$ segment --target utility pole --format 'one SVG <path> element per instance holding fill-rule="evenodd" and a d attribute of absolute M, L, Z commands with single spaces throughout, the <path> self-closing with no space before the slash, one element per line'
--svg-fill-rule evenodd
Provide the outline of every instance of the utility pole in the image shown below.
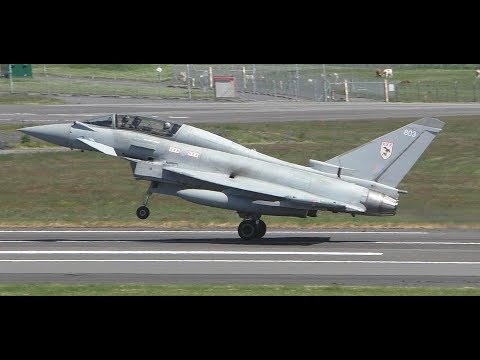
<path fill-rule="evenodd" d="M 296 100 L 298 100 L 299 86 L 299 71 L 298 64 L 296 64 L 296 81 L 295 92 Z"/>
<path fill-rule="evenodd" d="M 326 71 L 325 64 L 323 64 L 323 76 L 324 92 L 324 102 L 327 102 L 327 93 L 326 76 Z"/>
<path fill-rule="evenodd" d="M 9 72 L 10 88 L 10 93 L 13 93 L 13 79 L 12 64 L 9 64 Z"/>
<path fill-rule="evenodd" d="M 253 65 L 253 93 L 256 94 L 256 69 L 255 64 L 251 64 Z"/>
<path fill-rule="evenodd" d="M 190 67 L 188 63 L 187 66 L 187 83 L 189 99 L 190 101 L 192 98 L 191 90 L 190 77 Z"/>

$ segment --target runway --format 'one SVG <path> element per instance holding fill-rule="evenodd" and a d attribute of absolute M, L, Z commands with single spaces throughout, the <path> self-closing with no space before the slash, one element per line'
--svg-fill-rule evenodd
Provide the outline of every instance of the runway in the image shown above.
<path fill-rule="evenodd" d="M 0 282 L 137 283 L 196 283 L 319 284 L 480 286 L 480 231 L 342 231 L 336 230 L 314 231 L 268 231 L 264 239 L 253 241 L 242 241 L 235 231 L 212 230 L 172 231 L 131 229 L 90 230 L 45 230 L 0 230 Z"/>
<path fill-rule="evenodd" d="M 158 101 L 133 99 L 112 99 L 88 98 L 86 103 L 73 103 L 61 105 L 3 105 L 0 109 L 0 123 L 12 123 L 41 124 L 80 121 L 111 113 L 125 113 L 159 117 L 185 123 L 219 122 L 244 123 L 290 121 L 317 121 L 369 119 L 416 118 L 426 117 L 465 116 L 480 114 L 480 103 L 393 103 L 373 102 L 351 103 L 324 103 L 309 101 L 283 101 L 279 100 L 248 102 L 231 102 L 227 103 L 217 102 Z"/>

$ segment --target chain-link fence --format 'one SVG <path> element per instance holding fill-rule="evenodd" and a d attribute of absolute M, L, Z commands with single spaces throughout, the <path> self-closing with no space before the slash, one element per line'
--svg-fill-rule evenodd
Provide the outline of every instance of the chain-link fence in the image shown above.
<path fill-rule="evenodd" d="M 158 97 L 172 99 L 213 99 L 213 93 L 199 90 L 195 87 L 189 91 L 186 86 L 177 86 L 171 77 L 171 65 L 143 64 L 115 64 L 111 65 L 105 64 L 96 65 L 54 64 L 33 64 L 33 77 L 14 78 L 6 76 L 0 77 L 0 93 L 56 95 L 88 95 L 111 96 Z"/>
<path fill-rule="evenodd" d="M 476 102 L 480 101 L 480 85 L 477 81 L 470 84 L 461 83 L 457 81 L 447 82 L 439 82 L 435 81 L 429 82 L 418 82 L 401 82 L 396 84 L 396 90 L 393 95 L 392 101 L 403 102 L 471 102 Z"/>
<path fill-rule="evenodd" d="M 214 76 L 234 76 L 237 99 L 247 98 L 252 100 L 252 94 L 265 95 L 274 98 L 298 99 L 322 102 L 337 101 L 386 101 L 386 93 L 390 101 L 405 102 L 477 102 L 480 98 L 478 83 L 480 79 L 474 76 L 473 69 L 480 68 L 477 64 L 178 64 L 168 65 L 146 64 L 109 64 L 91 65 L 33 64 L 33 78 L 0 78 L 0 93 L 35 93 L 49 95 L 57 94 L 84 95 L 153 97 L 176 99 L 214 99 Z M 440 79 L 445 70 L 453 70 L 454 74 L 445 80 L 431 81 L 416 81 L 415 76 L 424 71 L 429 71 Z M 387 78 L 388 88 L 379 74 L 379 69 L 393 68 L 394 78 Z"/>
<path fill-rule="evenodd" d="M 479 101 L 479 81 L 476 77 L 450 81 L 417 81 L 388 79 L 387 87 L 383 78 L 379 78 L 378 69 L 393 68 L 403 74 L 426 69 L 472 69 L 480 67 L 475 64 L 216 64 L 192 65 L 176 64 L 172 66 L 172 81 L 181 84 L 187 84 L 187 77 L 191 79 L 191 85 L 197 88 L 212 89 L 212 77 L 219 75 L 228 75 L 236 77 L 236 89 L 239 97 L 249 93 L 296 99 L 304 99 L 322 102 L 327 101 L 359 101 L 364 100 L 402 102 L 474 102 Z"/>

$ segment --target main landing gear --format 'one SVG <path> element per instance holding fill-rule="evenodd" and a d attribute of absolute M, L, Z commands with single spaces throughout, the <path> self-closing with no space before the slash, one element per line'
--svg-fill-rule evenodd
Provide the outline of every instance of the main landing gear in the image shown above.
<path fill-rule="evenodd" d="M 259 219 L 260 216 L 256 217 L 246 217 L 245 220 L 240 223 L 238 227 L 238 233 L 240 237 L 244 240 L 260 239 L 265 235 L 267 228 L 265 222 Z"/>
<path fill-rule="evenodd" d="M 266 233 L 267 227 L 264 221 L 260 220 L 261 214 L 251 214 L 239 213 L 239 215 L 243 220 L 238 227 L 238 233 L 241 238 L 245 240 L 261 239 Z M 146 193 L 144 198 L 143 205 L 137 209 L 136 214 L 139 219 L 146 219 L 150 216 L 150 211 L 147 206 L 150 197 L 155 190 L 157 186 L 155 183 L 152 183 L 148 189 Z"/>
<path fill-rule="evenodd" d="M 143 206 L 141 206 L 137 209 L 136 214 L 139 219 L 146 219 L 149 217 L 150 213 L 150 211 L 147 206 L 148 204 L 149 199 L 152 194 L 151 189 L 151 187 L 150 186 L 146 193 L 143 204 Z"/>

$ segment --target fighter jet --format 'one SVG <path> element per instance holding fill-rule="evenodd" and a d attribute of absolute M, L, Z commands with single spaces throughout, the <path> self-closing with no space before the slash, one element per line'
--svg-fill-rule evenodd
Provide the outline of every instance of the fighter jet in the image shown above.
<path fill-rule="evenodd" d="M 194 203 L 236 211 L 243 220 L 238 227 L 238 234 L 243 240 L 260 239 L 265 235 L 267 228 L 265 222 L 260 219 L 262 215 L 287 216 L 304 218 L 317 216 L 319 210 L 355 215 L 386 216 L 396 215 L 400 194 L 407 192 L 396 188 L 443 127 L 444 122 L 434 118 L 422 118 L 347 152 L 326 161 L 310 160 L 307 166 L 290 163 L 245 147 L 220 136 L 193 126 L 156 118 L 126 114 L 110 114 L 83 122 L 79 121 L 68 124 L 55 124 L 30 127 L 19 129 L 24 133 L 49 142 L 73 149 L 95 151 L 129 161 L 135 179 L 144 180 L 150 183 L 143 202 L 136 212 L 139 219 L 148 219 L 150 212 L 147 206 L 150 196 L 155 193 L 173 195 Z"/>

